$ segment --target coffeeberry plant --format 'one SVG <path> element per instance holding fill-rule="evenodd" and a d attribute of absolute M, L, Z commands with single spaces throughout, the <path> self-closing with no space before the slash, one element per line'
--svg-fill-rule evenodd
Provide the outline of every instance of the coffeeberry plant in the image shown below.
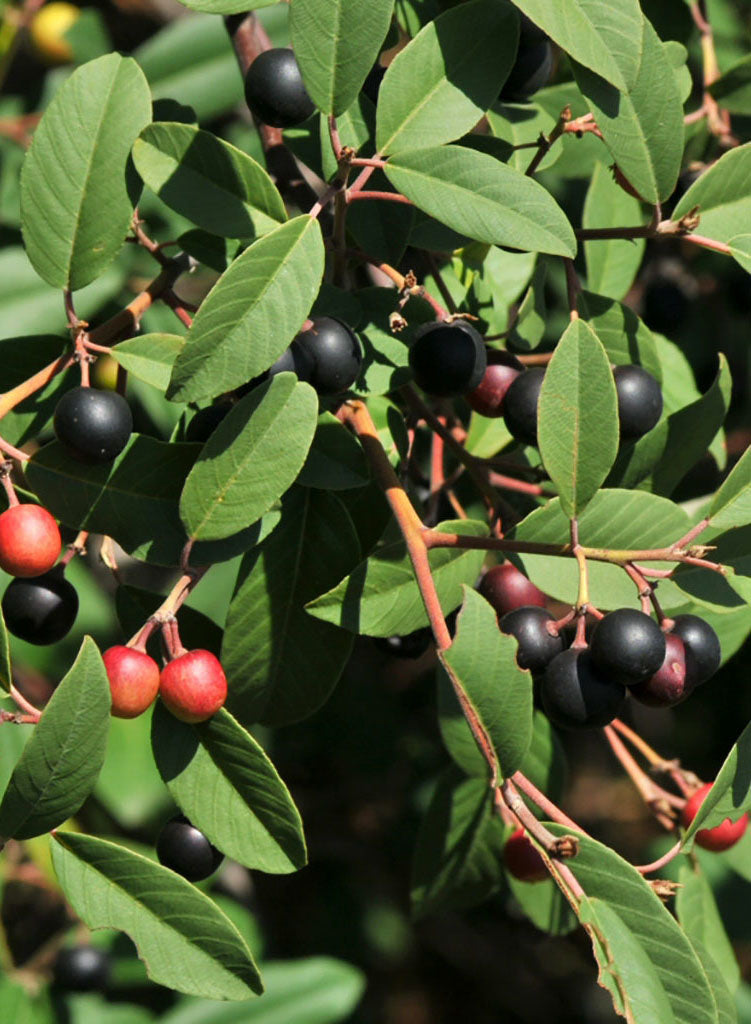
<path fill-rule="evenodd" d="M 87 6 L 20 0 L 0 9 L 0 310 L 0 571 L 0 1004 L 10 1020 L 247 1021 L 274 1016 L 294 1024 L 403 1020 L 562 1020 L 681 1024 L 751 1022 L 751 988 L 739 962 L 751 877 L 751 705 L 745 685 L 751 629 L 751 477 L 748 319 L 751 263 L 751 9 L 745 0 L 204 0 Z"/>

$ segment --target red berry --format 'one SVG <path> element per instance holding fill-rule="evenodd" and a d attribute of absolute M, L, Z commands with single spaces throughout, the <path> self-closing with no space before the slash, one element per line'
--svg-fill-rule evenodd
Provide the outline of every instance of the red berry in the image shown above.
<path fill-rule="evenodd" d="M 159 694 L 167 707 L 181 722 L 196 723 L 207 720 L 224 705 L 227 694 L 227 681 L 220 662 L 210 651 L 197 649 L 188 652 L 169 662 L 161 672 Z"/>
<path fill-rule="evenodd" d="M 520 827 L 514 831 L 505 844 L 503 853 L 505 866 L 512 876 L 522 881 L 529 882 L 537 882 L 545 880 L 550 877 L 548 870 L 542 857 L 527 836 L 524 829 Z"/>
<path fill-rule="evenodd" d="M 487 355 L 488 364 L 481 381 L 474 389 L 466 393 L 465 398 L 473 410 L 486 417 L 497 418 L 503 416 L 503 399 L 512 382 L 524 370 L 524 366 L 511 354 L 504 351 L 489 351 Z"/>
<path fill-rule="evenodd" d="M 499 619 L 508 612 L 527 606 L 546 607 L 546 595 L 509 561 L 489 568 L 477 587 L 478 591 L 493 607 Z"/>
<path fill-rule="evenodd" d="M 111 710 L 112 715 L 122 718 L 134 718 L 144 712 L 154 701 L 158 693 L 160 680 L 160 670 L 156 662 L 145 652 L 121 645 L 109 648 L 102 656 L 109 681 L 112 701 Z"/>
<path fill-rule="evenodd" d="M 744 815 L 734 822 L 727 818 L 718 826 L 708 829 L 701 829 L 696 833 L 695 840 L 697 844 L 705 849 L 715 852 L 720 852 L 728 849 L 737 843 L 745 833 L 748 823 L 748 813 Z M 707 794 L 712 787 L 712 783 L 706 783 L 691 795 L 682 809 L 681 817 L 683 826 L 688 828 L 696 815 Z"/>
<path fill-rule="evenodd" d="M 0 568 L 15 577 L 30 578 L 44 574 L 55 565 L 61 550 L 61 535 L 55 519 L 44 507 L 31 504 L 18 504 L 10 507 L 0 515 Z"/>

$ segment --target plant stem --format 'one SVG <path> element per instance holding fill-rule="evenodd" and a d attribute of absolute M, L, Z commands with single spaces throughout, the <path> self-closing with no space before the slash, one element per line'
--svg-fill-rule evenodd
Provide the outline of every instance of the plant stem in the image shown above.
<path fill-rule="evenodd" d="M 682 841 L 680 840 L 661 857 L 649 864 L 635 867 L 639 873 L 644 875 L 652 873 L 661 869 L 673 860 L 682 850 Z"/>
<path fill-rule="evenodd" d="M 18 707 L 27 714 L 34 723 L 40 720 L 42 712 L 27 700 L 12 683 L 10 686 L 10 695 Z"/>
<path fill-rule="evenodd" d="M 608 725 L 603 728 L 603 732 L 613 752 L 631 779 L 645 803 L 650 809 L 663 827 L 670 831 L 674 830 L 674 822 L 670 812 L 670 807 L 675 805 L 676 798 L 655 784 L 643 771 L 628 751 L 613 728 Z"/>
<path fill-rule="evenodd" d="M 576 823 L 563 812 L 528 779 L 518 770 L 511 777 L 512 782 L 520 790 L 552 820 L 586 834 L 586 830 Z"/>

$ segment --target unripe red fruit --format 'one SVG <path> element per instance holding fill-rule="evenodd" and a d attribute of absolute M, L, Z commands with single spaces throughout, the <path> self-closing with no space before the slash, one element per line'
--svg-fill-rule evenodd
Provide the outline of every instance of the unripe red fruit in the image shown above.
<path fill-rule="evenodd" d="M 145 652 L 122 645 L 110 647 L 103 655 L 103 660 L 109 681 L 112 701 L 111 712 L 113 716 L 127 719 L 136 717 L 150 707 L 158 694 L 160 682 L 160 670 L 156 662 Z"/>
<path fill-rule="evenodd" d="M 728 849 L 737 843 L 745 833 L 748 823 L 748 814 L 745 814 L 733 823 L 728 817 L 719 825 L 710 829 L 700 829 L 695 836 L 696 843 L 703 848 L 715 852 L 720 852 Z M 685 828 L 689 827 L 705 797 L 712 787 L 712 783 L 707 783 L 701 787 L 688 799 L 681 812 L 682 823 Z"/>
<path fill-rule="evenodd" d="M 207 720 L 224 705 L 227 695 L 227 681 L 220 662 L 211 652 L 201 649 L 196 649 L 177 657 L 162 669 L 160 678 L 159 695 L 170 712 L 181 721 L 193 724 Z"/>
<path fill-rule="evenodd" d="M 631 696 L 642 704 L 653 707 L 670 707 L 680 702 L 688 695 L 692 688 L 687 682 L 686 655 L 683 641 L 675 634 L 668 632 L 665 636 L 666 644 L 666 653 L 662 666 L 648 679 L 630 688 Z"/>
<path fill-rule="evenodd" d="M 503 855 L 506 868 L 513 877 L 525 882 L 536 882 L 547 880 L 550 876 L 543 859 L 526 834 L 524 829 L 520 827 L 509 837 L 504 847 Z"/>
<path fill-rule="evenodd" d="M 490 567 L 477 587 L 478 592 L 492 605 L 499 619 L 509 612 L 525 606 L 545 607 L 547 596 L 510 562 Z"/>
<path fill-rule="evenodd" d="M 31 504 L 18 504 L 10 507 L 0 515 L 0 568 L 15 577 L 28 578 L 35 577 L 47 572 L 55 565 L 61 550 L 61 535 L 55 519 L 45 508 Z"/>
<path fill-rule="evenodd" d="M 473 410 L 481 415 L 492 418 L 500 418 L 503 414 L 503 400 L 513 380 L 524 370 L 524 366 L 514 356 L 507 352 L 489 351 L 487 354 L 488 364 L 480 383 L 464 396 Z"/>

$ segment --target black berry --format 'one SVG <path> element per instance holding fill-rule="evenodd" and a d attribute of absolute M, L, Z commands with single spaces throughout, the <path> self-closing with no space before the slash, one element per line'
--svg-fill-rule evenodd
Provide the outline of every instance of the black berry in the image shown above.
<path fill-rule="evenodd" d="M 487 353 L 487 367 L 480 383 L 464 396 L 473 410 L 486 417 L 497 418 L 503 415 L 503 400 L 512 382 L 525 368 L 512 354 L 502 351 L 492 351 Z"/>
<path fill-rule="evenodd" d="M 547 624 L 555 621 L 553 615 L 543 608 L 536 606 L 525 606 L 509 612 L 502 617 L 499 624 L 501 631 L 515 637 L 518 643 L 517 662 L 521 668 L 537 672 L 543 670 L 564 648 L 564 641 L 560 635 L 554 635 L 549 631 Z"/>
<path fill-rule="evenodd" d="M 178 816 L 167 823 L 162 829 L 156 842 L 156 851 L 160 863 L 192 882 L 204 880 L 216 871 L 223 859 L 221 852 L 215 848 L 204 834 L 183 816 Z"/>
<path fill-rule="evenodd" d="M 682 701 L 688 694 L 690 690 L 686 682 L 686 656 L 683 642 L 676 634 L 669 633 L 665 635 L 666 645 L 666 654 L 662 665 L 657 672 L 646 680 L 630 688 L 630 695 L 642 704 L 653 707 L 670 707 Z"/>
<path fill-rule="evenodd" d="M 42 575 L 28 579 L 18 578 L 13 580 L 6 589 L 2 599 L 2 609 L 8 630 L 17 637 L 35 645 L 49 645 L 57 642 L 67 635 L 74 623 L 78 609 L 78 596 L 74 587 L 63 575 L 62 567 L 57 567 Z"/>
<path fill-rule="evenodd" d="M 62 948 L 58 953 L 53 964 L 53 983 L 61 990 L 77 992 L 101 990 L 106 989 L 110 972 L 110 959 L 105 951 L 89 945 Z"/>
<path fill-rule="evenodd" d="M 71 456 L 81 461 L 89 463 L 110 463 L 125 447 L 130 437 L 133 426 L 131 410 L 126 400 L 118 393 L 79 386 L 66 392 L 57 404 L 54 414 L 54 432 Z"/>
<path fill-rule="evenodd" d="M 507 101 L 523 102 L 547 83 L 553 67 L 553 53 L 550 41 L 540 29 L 522 14 L 521 19 L 519 43 L 515 62 L 501 90 L 500 99 Z"/>
<path fill-rule="evenodd" d="M 250 65 L 245 78 L 245 99 L 250 110 L 261 122 L 274 127 L 286 128 L 302 123 L 313 114 L 315 107 L 304 85 L 298 63 L 292 50 L 288 48 L 274 48 L 262 52 Z"/>
<path fill-rule="evenodd" d="M 600 670 L 586 649 L 569 649 L 560 654 L 550 662 L 541 681 L 540 692 L 543 709 L 550 720 L 560 727 L 573 729 L 593 727 L 606 725 L 618 715 L 625 698 L 625 688 L 610 676 Z"/>
<path fill-rule="evenodd" d="M 692 689 L 708 680 L 719 668 L 722 656 L 719 639 L 713 628 L 704 620 L 698 616 L 689 614 L 675 616 L 672 632 L 681 639 L 685 648 L 687 686 Z"/>
<path fill-rule="evenodd" d="M 631 440 L 641 437 L 654 427 L 660 419 L 663 407 L 662 391 L 656 379 L 639 365 L 622 365 L 616 367 L 613 372 L 617 393 L 620 434 L 622 439 Z"/>
<path fill-rule="evenodd" d="M 185 431 L 185 441 L 203 443 L 208 439 L 219 424 L 225 417 L 232 407 L 232 402 L 218 402 L 197 411 L 188 424 Z"/>
<path fill-rule="evenodd" d="M 540 393 L 545 372 L 543 367 L 534 367 L 526 370 L 513 380 L 504 397 L 504 421 L 513 438 L 525 444 L 537 445 L 537 413 Z"/>
<path fill-rule="evenodd" d="M 265 376 L 272 377 L 281 372 L 294 372 L 300 381 L 310 381 L 313 373 L 314 364 L 312 354 L 307 347 L 300 343 L 296 338 L 268 370 Z"/>
<path fill-rule="evenodd" d="M 409 361 L 416 383 L 428 394 L 447 397 L 459 395 L 478 386 L 482 380 L 487 366 L 487 361 L 483 337 L 468 323 L 461 319 L 448 323 L 436 321 L 421 325 L 417 330 L 409 354 Z"/>
<path fill-rule="evenodd" d="M 305 378 L 320 395 L 331 395 L 340 393 L 350 388 L 359 375 L 363 357 L 360 343 L 353 331 L 343 322 L 333 317 L 313 317 L 311 328 L 298 334 L 292 345 L 297 345 L 302 354 L 299 358 L 302 371 L 306 373 L 304 360 L 308 359 L 311 366 Z"/>
<path fill-rule="evenodd" d="M 590 647 L 593 660 L 601 671 L 624 685 L 633 685 L 647 679 L 659 670 L 665 658 L 666 650 L 665 636 L 654 619 L 640 611 L 628 608 L 622 608 L 608 614 L 595 626 Z"/>
<path fill-rule="evenodd" d="M 428 649 L 432 640 L 432 630 L 426 627 L 402 636 L 397 635 L 386 638 L 376 638 L 375 643 L 378 648 L 395 657 L 410 659 L 416 659 L 422 656 Z"/>

